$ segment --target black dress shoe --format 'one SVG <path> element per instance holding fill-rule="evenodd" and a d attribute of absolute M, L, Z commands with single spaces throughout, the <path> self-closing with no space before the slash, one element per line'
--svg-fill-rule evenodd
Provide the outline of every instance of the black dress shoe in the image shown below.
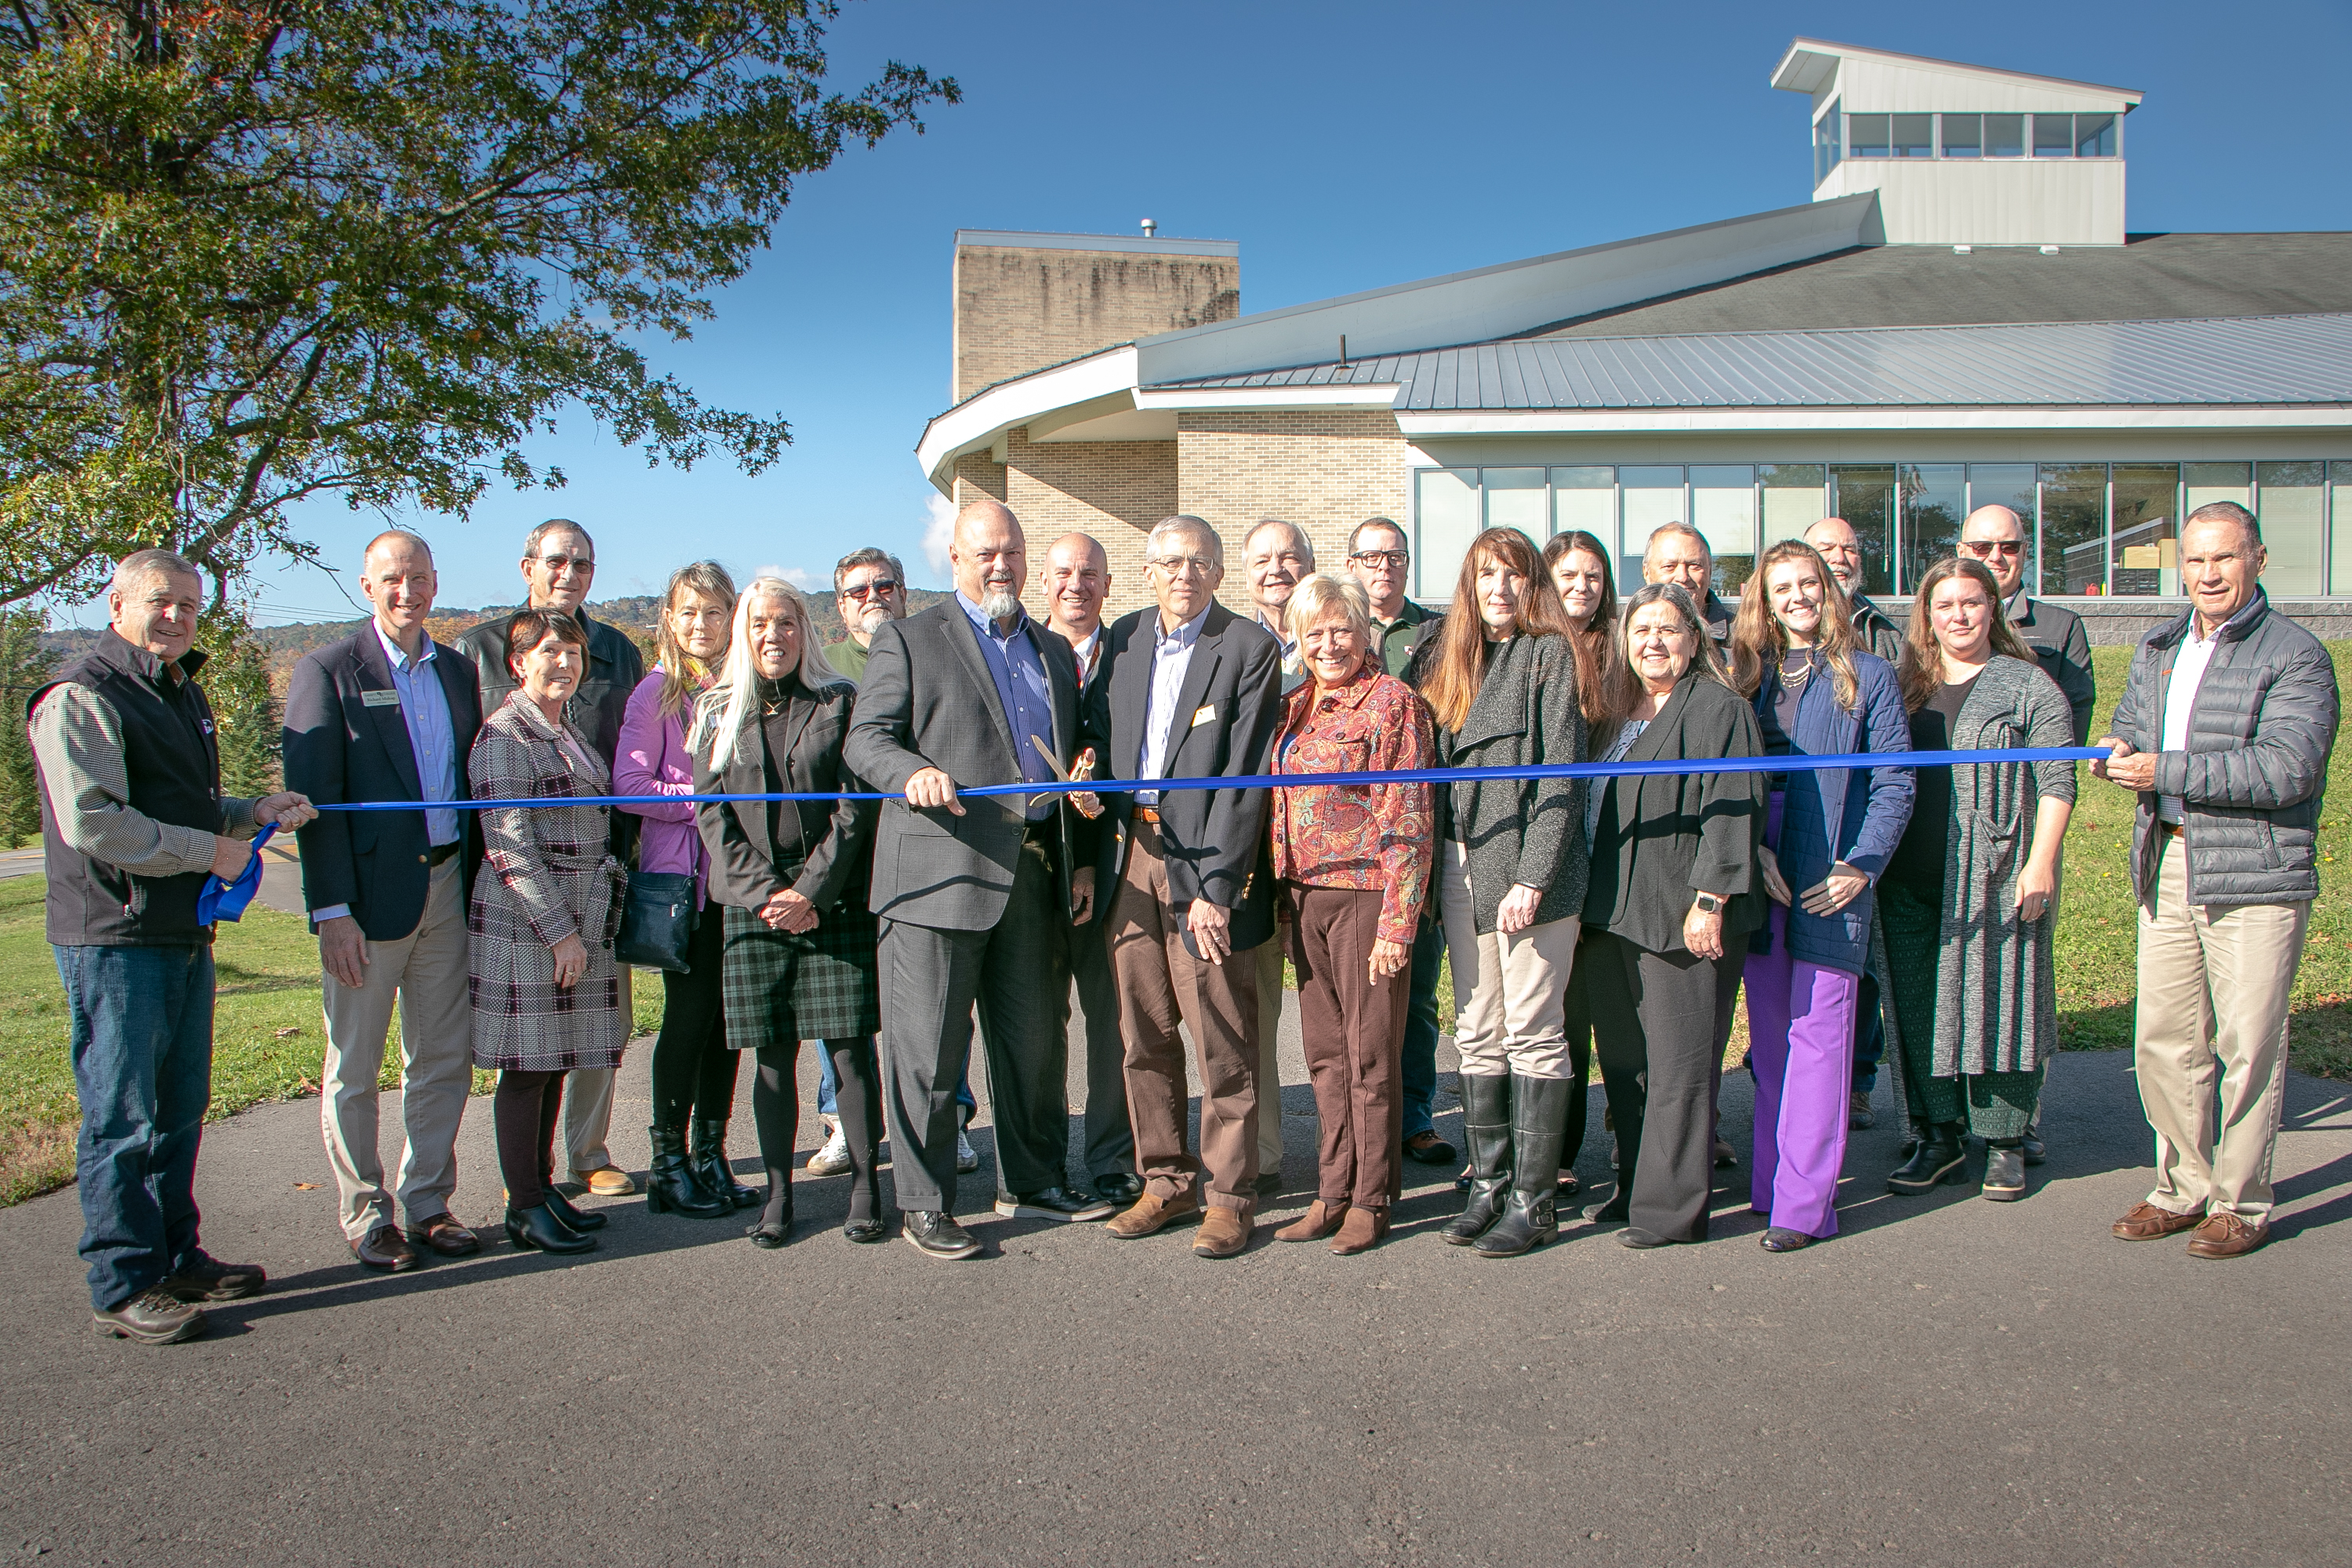
<path fill-rule="evenodd" d="M 361 1238 L 349 1244 L 354 1256 L 363 1266 L 388 1272 L 406 1271 L 415 1268 L 418 1260 L 415 1253 L 396 1226 L 386 1224 L 375 1226 Z"/>
<path fill-rule="evenodd" d="M 965 1231 L 950 1215 L 935 1211 L 906 1211 L 901 1226 L 906 1239 L 927 1256 L 945 1260 L 966 1259 L 981 1252 L 981 1245 Z"/>
<path fill-rule="evenodd" d="M 608 1222 L 608 1216 L 602 1213 L 580 1210 L 570 1200 L 551 1185 L 547 1189 L 546 1205 L 562 1224 L 574 1232 L 583 1233 L 603 1228 Z"/>
<path fill-rule="evenodd" d="M 884 1220 L 873 1217 L 852 1218 L 844 1225 L 843 1234 L 851 1243 L 870 1244 L 887 1239 L 887 1226 Z"/>
<path fill-rule="evenodd" d="M 1094 1184 L 1097 1194 L 1107 1201 L 1120 1205 L 1130 1205 L 1143 1194 L 1144 1184 L 1139 1175 L 1124 1172 L 1112 1172 L 1097 1178 Z"/>
<path fill-rule="evenodd" d="M 994 1203 L 994 1213 L 1003 1217 L 1037 1217 L 1074 1222 L 1108 1219 L 1116 1210 L 1116 1205 L 1105 1199 L 1086 1197 L 1058 1185 L 1024 1194 L 999 1193 Z"/>
<path fill-rule="evenodd" d="M 198 1248 L 169 1277 L 161 1283 L 160 1289 L 182 1301 L 225 1301 L 257 1294 L 267 1286 L 267 1273 L 259 1265 L 226 1265 Z"/>
<path fill-rule="evenodd" d="M 1671 1239 L 1638 1227 L 1628 1226 L 1618 1232 L 1616 1239 L 1620 1245 L 1634 1249 L 1649 1249 L 1673 1245 Z"/>
<path fill-rule="evenodd" d="M 2030 1167 L 2042 1165 L 2046 1158 L 2046 1149 L 2036 1131 L 2030 1130 L 2021 1139 L 2021 1149 L 2023 1164 Z"/>
<path fill-rule="evenodd" d="M 2026 1180 L 2021 1149 L 2015 1143 L 1989 1143 L 1986 1152 L 1986 1170 L 1979 1194 L 1985 1199 L 1999 1202 L 2014 1201 L 2025 1195 Z"/>
<path fill-rule="evenodd" d="M 1622 1191 L 1607 1202 L 1589 1206 L 1583 1212 L 1583 1217 L 1590 1222 L 1602 1224 L 1622 1224 L 1630 1219 L 1629 1195 Z"/>
<path fill-rule="evenodd" d="M 407 1236 L 413 1247 L 426 1247 L 441 1256 L 454 1258 L 472 1256 L 479 1250 L 479 1237 L 446 1210 L 407 1228 Z"/>
<path fill-rule="evenodd" d="M 1457 1149 L 1431 1130 L 1425 1130 L 1404 1142 L 1402 1150 L 1407 1158 L 1423 1165 L 1441 1166 L 1452 1163 L 1458 1156 Z"/>
<path fill-rule="evenodd" d="M 158 1286 L 112 1308 L 94 1312 L 94 1328 L 100 1336 L 124 1338 L 149 1344 L 169 1344 L 182 1342 L 204 1333 L 207 1323 L 203 1308 L 179 1299 Z"/>
<path fill-rule="evenodd" d="M 1778 1253 L 1800 1250 L 1812 1244 L 1815 1238 L 1804 1233 L 1789 1228 L 1774 1226 L 1768 1228 L 1760 1239 L 1760 1245 L 1766 1250 Z"/>
<path fill-rule="evenodd" d="M 1918 1136 L 1906 1162 L 1890 1173 L 1886 1183 L 1890 1192 L 1905 1195 L 1921 1195 L 1931 1192 L 1937 1184 L 1964 1183 L 1966 1176 L 1966 1152 L 1961 1123 L 1915 1124 Z"/>
<path fill-rule="evenodd" d="M 553 1254 L 579 1254 L 596 1248 L 597 1239 L 570 1228 L 552 1210 L 551 1205 L 544 1204 L 531 1208 L 519 1210 L 509 1205 L 503 1225 L 510 1243 L 519 1249 L 539 1250 Z"/>

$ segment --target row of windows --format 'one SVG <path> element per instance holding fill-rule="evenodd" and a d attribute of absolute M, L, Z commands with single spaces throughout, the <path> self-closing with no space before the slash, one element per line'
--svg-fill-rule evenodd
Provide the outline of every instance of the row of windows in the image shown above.
<path fill-rule="evenodd" d="M 1641 557 L 1652 531 L 1667 522 L 1689 522 L 1709 542 L 1718 593 L 1736 593 L 1761 551 L 1831 514 L 1854 527 L 1866 556 L 1865 593 L 1903 596 L 1933 563 L 1955 552 L 1962 520 L 1978 506 L 2007 505 L 2024 521 L 2029 542 L 2027 581 L 2042 595 L 2179 596 L 2178 520 L 2209 501 L 2233 500 L 2256 511 L 2269 555 L 2263 583 L 2275 596 L 2352 595 L 2352 460 L 2221 462 L 1942 463 L 1502 467 L 1421 469 L 1415 475 L 1414 593 L 1424 599 L 1450 600 L 1468 542 L 1485 527 L 1515 526 L 1538 541 L 1572 529 L 1593 533 L 1619 557 L 1620 584 L 1640 581 Z"/>
<path fill-rule="evenodd" d="M 2114 113 L 1843 113 L 1835 101 L 1814 127 L 1814 179 L 1817 185 L 1844 159 L 2113 158 L 2119 154 L 2119 117 Z"/>

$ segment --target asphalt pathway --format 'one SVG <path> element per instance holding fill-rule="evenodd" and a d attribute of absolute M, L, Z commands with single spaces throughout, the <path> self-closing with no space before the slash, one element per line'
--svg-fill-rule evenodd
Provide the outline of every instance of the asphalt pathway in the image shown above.
<path fill-rule="evenodd" d="M 1096 1228 L 988 1218 L 990 1136 L 963 1200 L 987 1255 L 959 1265 L 841 1239 L 845 1178 L 803 1183 L 799 1238 L 774 1254 L 751 1248 L 736 1221 L 688 1222 L 614 1199 L 600 1253 L 563 1261 L 508 1248 L 389 1279 L 359 1269 L 336 1233 L 314 1100 L 261 1109 L 209 1129 L 199 1177 L 209 1247 L 271 1269 L 268 1295 L 216 1310 L 207 1340 L 161 1351 L 99 1340 L 89 1331 L 70 1190 L 0 1213 L 0 1267 L 24 1294 L 0 1352 L 0 1560 L 136 1563 L 1776 1563 L 1799 1559 L 1967 1563 L 2346 1563 L 2352 1458 L 2352 1100 L 2339 1084 L 2294 1079 L 2278 1157 L 2283 1208 L 2268 1250 L 2228 1264 L 2191 1260 L 2178 1243 L 2119 1244 L 2105 1227 L 2146 1187 L 2147 1148 L 2126 1055 L 2062 1057 L 2045 1123 L 2053 1155 L 2021 1204 L 1885 1196 L 1894 1119 L 1853 1140 L 1837 1240 L 1789 1257 L 1763 1253 L 1733 1171 L 1708 1244 L 1636 1254 L 1590 1225 L 1520 1260 L 1478 1260 L 1432 1235 L 1457 1202 L 1443 1178 L 1412 1188 L 1391 1241 L 1356 1259 L 1260 1238 L 1239 1260 L 1196 1259 L 1184 1232 L 1122 1245 Z M 1286 1024 L 1285 1220 L 1311 1196 L 1313 1112 L 1296 1045 L 1295 1003 Z M 459 1214 L 487 1224 L 499 1202 L 487 1100 L 465 1122 Z M 646 1049 L 625 1068 L 614 1151 L 643 1168 Z M 1740 1075 L 1725 1090 L 1726 1131 L 1745 1149 L 1751 1094 Z M 1598 1096 L 1580 1175 L 1606 1188 Z M 739 1172 L 751 1169 L 747 1095 L 734 1139 Z"/>

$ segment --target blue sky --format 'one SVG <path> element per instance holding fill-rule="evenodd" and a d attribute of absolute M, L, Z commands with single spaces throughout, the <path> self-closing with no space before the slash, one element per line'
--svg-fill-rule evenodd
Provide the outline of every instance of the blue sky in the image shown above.
<path fill-rule="evenodd" d="M 2352 10 L 2342 5 L 2062 6 L 1982 0 L 1963 6 L 1469 5 L 1037 3 L 868 0 L 849 5 L 830 37 L 835 73 L 853 86 L 893 57 L 960 79 L 966 101 L 931 112 L 929 132 L 854 151 L 803 185 L 766 253 L 691 343 L 650 345 L 657 367 L 680 374 L 707 401 L 788 417 L 795 445 L 758 479 L 717 460 L 688 472 L 655 468 L 577 414 L 531 452 L 569 472 L 564 491 L 493 491 L 468 518 L 405 516 L 436 543 L 446 605 L 512 600 L 520 534 L 549 514 L 578 518 L 599 541 L 598 597 L 658 590 L 670 569 L 693 555 L 823 574 L 845 549 L 873 542 L 900 551 L 917 584 L 944 583 L 920 550 L 931 492 L 911 457 L 924 421 L 947 403 L 951 233 L 961 227 L 1130 234 L 1150 216 L 1162 235 L 1239 240 L 1244 312 L 1797 203 L 1810 195 L 1807 100 L 1769 89 L 1769 70 L 1796 34 L 2144 89 L 2129 125 L 2129 226 L 2136 230 L 2352 229 L 2340 65 L 2352 47 Z M 352 615 L 341 587 L 320 573 L 268 569 L 257 585 L 266 621 Z M 301 525 L 338 563 L 352 562 L 382 520 L 329 504 L 301 513 Z"/>

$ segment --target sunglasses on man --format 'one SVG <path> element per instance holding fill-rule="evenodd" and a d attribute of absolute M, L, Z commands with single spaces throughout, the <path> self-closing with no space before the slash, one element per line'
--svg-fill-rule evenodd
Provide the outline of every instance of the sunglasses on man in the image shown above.
<path fill-rule="evenodd" d="M 2024 547 L 2022 541 L 1975 541 L 1963 542 L 1962 550 L 1980 560 L 1989 559 L 1997 553 L 2005 557 L 2021 557 Z"/>
<path fill-rule="evenodd" d="M 847 586 L 840 590 L 841 596 L 862 601 L 872 595 L 887 596 L 895 593 L 900 586 L 896 580 L 886 577 L 873 578 L 863 584 Z"/>

